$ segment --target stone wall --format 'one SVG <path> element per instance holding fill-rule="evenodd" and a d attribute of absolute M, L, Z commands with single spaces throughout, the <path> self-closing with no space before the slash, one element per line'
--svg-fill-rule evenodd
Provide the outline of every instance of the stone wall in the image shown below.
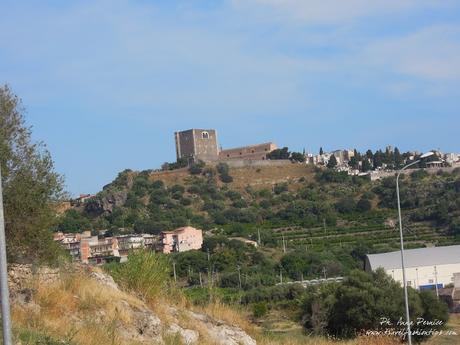
<path fill-rule="evenodd" d="M 260 144 L 241 147 L 222 150 L 219 153 L 219 160 L 238 160 L 242 159 L 253 160 L 265 160 L 268 153 L 269 153 L 277 148 L 274 143 L 268 142 L 270 143 L 266 143 Z"/>
<path fill-rule="evenodd" d="M 226 163 L 229 167 L 234 168 L 236 168 L 264 166 L 281 166 L 293 164 L 297 163 L 293 163 L 289 160 L 260 160 L 238 159 L 234 159 L 232 160 L 227 160 L 222 162 Z"/>

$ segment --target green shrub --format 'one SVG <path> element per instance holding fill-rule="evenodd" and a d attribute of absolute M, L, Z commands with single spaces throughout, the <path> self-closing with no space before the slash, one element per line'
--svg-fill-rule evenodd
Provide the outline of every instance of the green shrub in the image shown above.
<path fill-rule="evenodd" d="M 170 280 L 170 265 L 166 256 L 145 250 L 141 250 L 133 252 L 128 255 L 128 261 L 124 263 L 107 265 L 106 268 L 113 277 L 116 282 L 123 288 L 135 292 L 145 299 L 153 299 L 166 289 Z"/>
<path fill-rule="evenodd" d="M 266 303 L 264 302 L 260 302 L 253 305 L 253 314 L 254 318 L 260 318 L 264 316 L 268 313 L 268 308 Z"/>
<path fill-rule="evenodd" d="M 371 210 L 372 206 L 371 202 L 367 199 L 363 197 L 358 202 L 356 206 L 357 210 L 361 212 L 366 212 Z"/>
<path fill-rule="evenodd" d="M 220 176 L 220 180 L 224 183 L 229 183 L 233 182 L 233 177 L 227 174 L 221 174 Z"/>

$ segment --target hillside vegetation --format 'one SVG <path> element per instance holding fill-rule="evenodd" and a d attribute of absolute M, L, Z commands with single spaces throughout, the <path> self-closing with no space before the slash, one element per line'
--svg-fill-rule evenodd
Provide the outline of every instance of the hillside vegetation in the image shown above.
<path fill-rule="evenodd" d="M 91 200 L 77 210 L 71 210 L 60 219 L 58 229 L 65 231 L 79 231 L 89 229 L 131 229 L 136 232 L 156 233 L 189 224 L 209 231 L 214 235 L 241 236 L 257 239 L 259 232 L 264 245 L 271 247 L 280 246 L 283 236 L 289 248 L 296 246 L 316 251 L 356 244 L 364 241 L 373 246 L 373 251 L 382 251 L 394 248 L 398 237 L 394 230 L 396 217 L 394 177 L 372 182 L 362 177 L 354 177 L 332 170 L 315 170 L 300 164 L 290 164 L 286 166 L 230 169 L 222 164 L 216 167 L 203 167 L 192 173 L 186 170 L 159 173 L 124 171 Z M 458 171 L 429 175 L 418 169 L 412 175 L 404 177 L 401 182 L 401 198 L 407 233 L 406 238 L 409 247 L 419 247 L 428 244 L 442 245 L 456 243 L 460 225 L 458 212 L 460 183 Z M 228 183 L 222 182 L 222 172 L 233 179 Z"/>
<path fill-rule="evenodd" d="M 55 269 L 42 268 L 34 273 L 30 266 L 13 266 L 10 272 L 10 276 L 13 295 L 13 309 L 14 343 L 19 344 L 40 345 L 130 345 L 153 344 L 179 345 L 192 344 L 216 345 L 220 344 L 267 345 L 295 345 L 299 344 L 314 345 L 362 345 L 366 344 L 385 345 L 394 345 L 400 343 L 395 339 L 384 337 L 359 337 L 353 340 L 339 342 L 322 337 L 297 334 L 288 336 L 267 334 L 253 324 L 249 323 L 246 309 L 227 306 L 217 300 L 204 307 L 190 305 L 188 301 L 167 277 L 163 275 L 163 266 L 158 264 L 155 254 L 139 253 L 131 261 L 117 268 L 114 281 L 107 274 L 96 268 L 73 266 L 68 265 Z M 149 284 L 157 281 L 160 276 L 162 285 L 158 288 L 151 291 Z M 150 266 L 154 260 L 156 265 Z M 144 269 L 150 265 L 149 271 Z"/>
<path fill-rule="evenodd" d="M 398 250 L 400 234 L 396 231 L 395 178 L 388 178 L 374 182 L 362 177 L 352 177 L 332 169 L 312 169 L 298 164 L 288 165 L 283 180 L 282 167 L 277 167 L 278 177 L 267 186 L 254 177 L 261 173 L 268 177 L 271 167 L 264 170 L 248 169 L 243 187 L 235 176 L 245 175 L 245 169 L 231 169 L 221 164 L 216 167 L 198 166 L 178 172 L 180 179 L 173 181 L 169 171 L 165 183 L 159 173 L 124 171 L 92 200 L 62 216 L 58 228 L 62 230 L 109 229 L 108 235 L 123 232 L 147 232 L 156 234 L 161 231 L 189 224 L 205 230 L 203 250 L 172 254 L 170 258 L 175 264 L 178 283 L 193 305 L 206 307 L 216 298 L 229 305 L 247 308 L 251 313 L 252 321 L 273 333 L 288 334 L 294 331 L 347 338 L 357 336 L 362 329 L 376 329 L 381 315 L 391 315 L 396 320 L 405 313 L 400 309 L 402 290 L 390 278 L 381 273 L 374 276 L 362 272 L 364 255 L 369 253 Z M 460 243 L 460 175 L 458 170 L 448 173 L 429 174 L 421 169 L 401 178 L 401 195 L 407 248 Z M 420 294 L 411 289 L 411 308 L 414 317 L 430 315 L 427 308 L 435 310 L 438 318 L 447 318 L 445 308 L 430 294 Z M 347 276 L 345 284 L 330 284 L 306 290 L 298 284 L 276 285 L 290 281 L 337 276 Z M 239 238 L 248 238 L 261 242 L 259 247 L 247 245 Z M 337 315 L 351 315 L 368 315 L 360 319 L 343 317 L 337 320 Z M 355 296 L 353 291 L 369 289 L 368 293 Z M 393 296 L 392 303 L 388 303 L 388 296 Z"/>

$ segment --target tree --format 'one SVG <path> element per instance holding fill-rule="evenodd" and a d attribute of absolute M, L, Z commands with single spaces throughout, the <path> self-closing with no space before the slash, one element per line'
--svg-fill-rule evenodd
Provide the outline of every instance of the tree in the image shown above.
<path fill-rule="evenodd" d="M 356 206 L 357 210 L 361 212 L 366 212 L 371 210 L 372 206 L 371 202 L 366 198 L 362 197 L 358 202 Z"/>
<path fill-rule="evenodd" d="M 190 174 L 195 175 L 201 174 L 203 170 L 204 166 L 205 168 L 205 164 L 203 161 L 199 161 L 190 165 L 189 170 Z"/>
<path fill-rule="evenodd" d="M 304 162 L 305 162 L 305 154 L 303 154 L 299 152 L 292 152 L 290 157 L 291 161 Z"/>
<path fill-rule="evenodd" d="M 382 151 L 380 150 L 379 150 L 374 154 L 373 161 L 373 165 L 374 169 L 376 169 L 382 166 L 384 158 L 384 155 Z"/>
<path fill-rule="evenodd" d="M 400 153 L 399 149 L 396 147 L 394 150 L 394 165 L 396 169 L 398 169 L 402 167 L 403 162 L 403 158 L 401 154 Z"/>
<path fill-rule="evenodd" d="M 74 209 L 68 209 L 64 214 L 59 220 L 59 222 L 57 226 L 57 230 L 64 232 L 81 232 L 87 230 L 91 230 L 91 225 L 89 219 L 85 217 L 79 212 Z"/>
<path fill-rule="evenodd" d="M 368 159 L 369 158 L 364 158 L 362 162 L 362 171 L 365 172 L 372 170 L 372 167 Z"/>
<path fill-rule="evenodd" d="M 32 142 L 30 127 L 26 127 L 21 101 L 6 85 L 0 88 L 0 158 L 4 196 L 5 225 L 7 242 L 7 253 L 10 260 L 33 261 L 53 261 L 59 254 L 59 248 L 52 238 L 51 228 L 55 219 L 55 212 L 53 208 L 63 197 L 63 178 L 54 171 L 53 162 L 49 153 L 42 142 Z"/>
<path fill-rule="evenodd" d="M 290 155 L 290 153 L 288 147 L 284 147 L 280 149 L 276 149 L 267 154 L 267 158 L 272 160 L 285 159 L 289 159 Z"/>
<path fill-rule="evenodd" d="M 348 165 L 354 169 L 358 169 L 359 165 L 359 163 L 356 157 L 357 156 L 352 156 L 354 157 L 351 157 L 348 163 Z"/>
<path fill-rule="evenodd" d="M 332 169 L 336 167 L 337 165 L 337 160 L 335 156 L 336 155 L 331 155 L 331 156 L 328 162 L 327 167 L 327 168 Z"/>

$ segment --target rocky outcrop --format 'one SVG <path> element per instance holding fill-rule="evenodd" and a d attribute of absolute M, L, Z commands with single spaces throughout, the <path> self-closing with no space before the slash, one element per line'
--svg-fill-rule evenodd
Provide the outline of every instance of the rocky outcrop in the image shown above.
<path fill-rule="evenodd" d="M 120 207 L 124 205 L 127 199 L 128 194 L 127 190 L 123 190 L 119 191 L 109 192 L 103 196 L 98 196 L 93 198 L 89 200 L 85 203 L 85 212 L 92 215 L 100 215 L 104 213 L 111 213 L 115 207 Z"/>
<path fill-rule="evenodd" d="M 216 344 L 227 345 L 256 345 L 256 341 L 240 328 L 229 324 L 204 314 L 198 313 L 188 310 L 181 310 L 172 306 L 167 306 L 168 320 L 162 320 L 144 303 L 136 298 L 121 291 L 112 277 L 96 269 L 92 269 L 86 266 L 71 265 L 65 272 L 78 271 L 85 277 L 96 281 L 101 290 L 112 296 L 117 296 L 115 302 L 115 311 L 122 310 L 124 314 L 128 315 L 129 323 L 120 323 L 117 327 L 117 333 L 122 343 L 157 344 L 164 344 L 166 336 L 180 337 L 181 343 L 188 345 L 200 344 L 200 340 L 204 337 Z M 10 267 L 9 274 L 9 282 L 13 304 L 29 310 L 40 310 L 40 306 L 34 301 L 35 285 L 29 282 L 35 281 L 41 284 L 52 284 L 59 281 L 61 277 L 59 269 L 41 268 L 34 270 L 31 265 L 15 265 Z M 106 318 L 113 319 L 113 312 L 101 309 L 92 311 L 92 321 L 102 324 Z M 71 317 L 72 323 L 83 324 L 76 314 Z M 186 319 L 188 326 L 184 327 L 180 324 Z M 73 297 L 80 299 L 79 295 Z"/>
<path fill-rule="evenodd" d="M 37 279 L 40 283 L 44 284 L 48 284 L 57 281 L 59 278 L 59 270 L 46 267 L 36 268 L 35 270 L 32 265 L 18 264 L 14 264 L 9 266 L 8 271 L 8 281 L 10 292 L 10 297 L 15 298 L 26 290 L 30 290 L 32 278 Z M 22 298 L 23 296 L 19 297 Z"/>
<path fill-rule="evenodd" d="M 170 325 L 168 331 L 167 329 L 167 334 L 178 334 L 185 345 L 189 345 L 198 344 L 199 336 L 199 332 L 189 329 L 185 329 L 181 327 L 178 324 L 174 323 Z"/>
<path fill-rule="evenodd" d="M 256 341 L 240 328 L 238 327 L 229 325 L 220 320 L 210 317 L 210 316 L 189 311 L 188 313 L 191 317 L 197 321 L 201 322 L 205 325 L 208 332 L 208 336 L 215 342 L 222 345 L 256 345 Z"/>

